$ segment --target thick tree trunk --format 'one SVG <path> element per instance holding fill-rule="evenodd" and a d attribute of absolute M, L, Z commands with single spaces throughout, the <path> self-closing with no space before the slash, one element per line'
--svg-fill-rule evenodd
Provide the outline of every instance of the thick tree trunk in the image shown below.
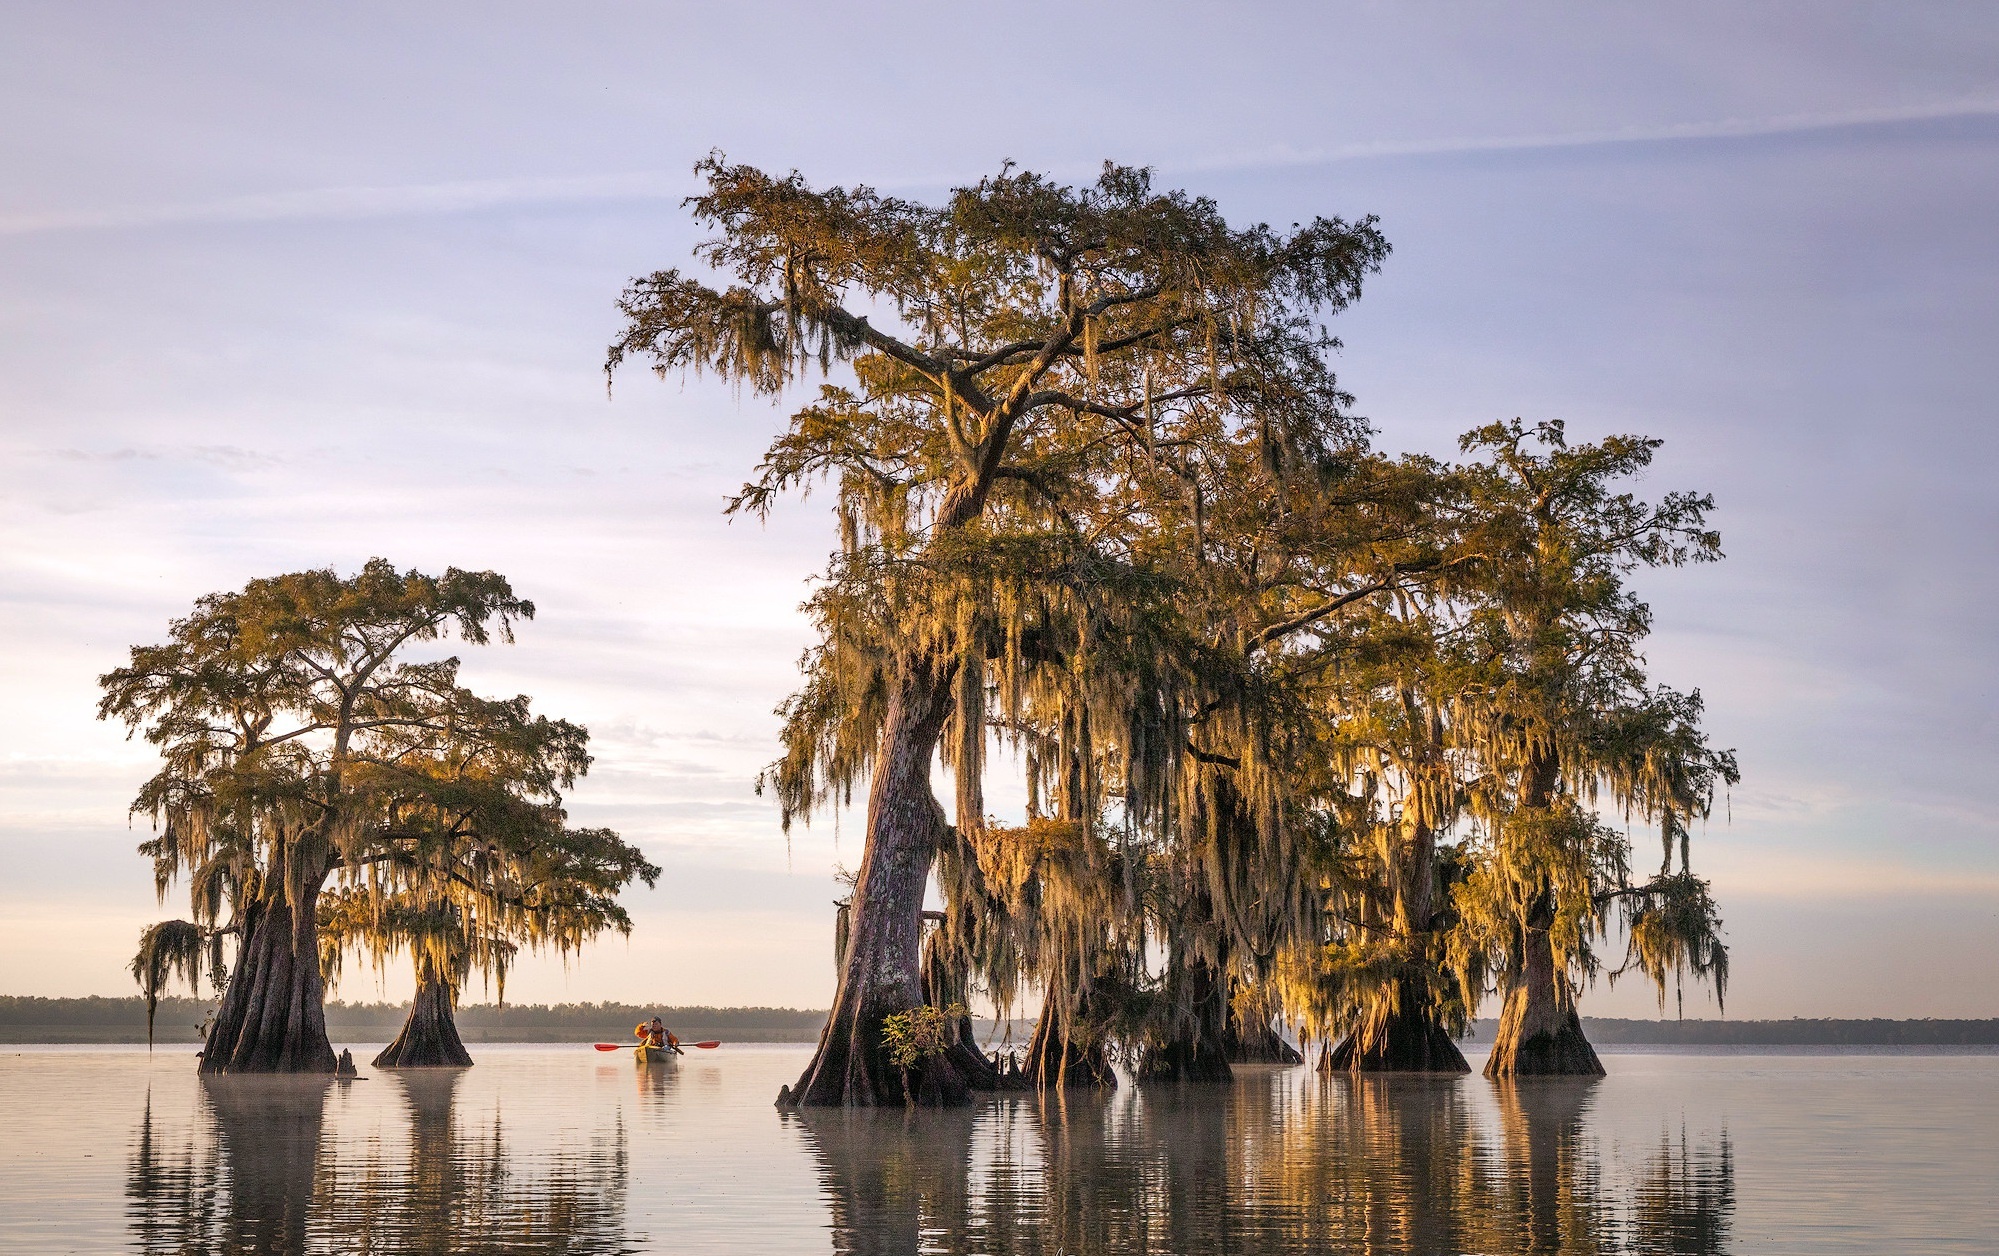
<path fill-rule="evenodd" d="M 1544 888 L 1541 897 L 1532 902 L 1522 924 L 1521 962 L 1510 972 L 1499 1027 L 1484 1075 L 1495 1079 L 1522 1076 L 1604 1076 L 1604 1068 L 1583 1033 L 1567 973 L 1556 965 L 1550 934 L 1556 912 Z M 1554 799 L 1558 781 L 1555 760 L 1544 752 L 1529 761 L 1522 773 L 1522 809 L 1531 812 L 1546 809 Z"/>
<path fill-rule="evenodd" d="M 337 1062 L 326 1032 L 318 951 L 315 882 L 293 906 L 275 902 L 262 911 L 242 949 L 202 1053 L 201 1073 L 334 1073 Z"/>
<path fill-rule="evenodd" d="M 1115 1072 L 1101 1041 L 1080 1042 L 1065 1036 L 1059 1026 L 1058 1009 L 1044 1003 L 1023 1066 L 1023 1073 L 1029 1084 L 1039 1090 L 1052 1087 L 1112 1089 L 1118 1084 Z"/>
<path fill-rule="evenodd" d="M 890 1061 L 883 1043 L 883 1022 L 888 1016 L 909 1011 L 923 1003 L 920 963 L 923 894 L 945 820 L 931 788 L 931 764 L 949 707 L 949 677 L 920 662 L 905 663 L 889 703 L 870 793 L 865 853 L 850 908 L 850 923 L 839 988 L 815 1055 L 796 1086 L 780 1090 L 779 1106 L 877 1106 L 911 1102 L 938 1105 L 967 1102 L 972 1083 L 948 1052 L 905 1074 Z"/>
<path fill-rule="evenodd" d="M 400 1036 L 373 1059 L 374 1066 L 380 1068 L 446 1067 L 470 1067 L 473 1062 L 456 1029 L 453 1014 L 453 991 L 430 957 L 420 960 L 418 987 Z"/>
<path fill-rule="evenodd" d="M 1510 975 L 1497 1035 L 1483 1075 L 1496 1079 L 1523 1076 L 1603 1076 L 1605 1070 L 1583 1032 L 1567 976 L 1556 967 L 1547 923 L 1534 918 L 1524 932 L 1523 963 Z"/>
<path fill-rule="evenodd" d="M 1380 1003 L 1364 1022 L 1321 1059 L 1320 1070 L 1330 1072 L 1376 1073 L 1381 1072 L 1460 1074 L 1471 1072 L 1470 1065 L 1436 1015 L 1427 991 L 1418 981 L 1401 980 L 1393 1010 Z"/>
<path fill-rule="evenodd" d="M 1364 1021 L 1319 1060 L 1321 1071 L 1464 1074 L 1472 1070 L 1439 1018 L 1426 983 L 1405 975 L 1396 978 L 1391 999 L 1378 1000 Z M 1396 936 L 1416 963 L 1427 954 L 1437 914 L 1435 832 L 1426 821 L 1420 795 L 1412 794 L 1404 800 L 1392 918 Z"/>
<path fill-rule="evenodd" d="M 1179 1019 L 1167 1041 L 1148 1045 L 1135 1072 L 1140 1082 L 1228 1082 L 1234 1078 L 1228 1059 L 1228 1003 L 1226 982 L 1214 968 L 1199 957 L 1190 957 L 1184 963 L 1182 979 L 1186 984 L 1187 1004 L 1190 1014 Z"/>
<path fill-rule="evenodd" d="M 1189 1035 L 1178 1037 L 1145 1051 L 1137 1079 L 1143 1083 L 1226 1083 L 1232 1081 L 1234 1075 L 1229 1061 L 1216 1036 Z"/>

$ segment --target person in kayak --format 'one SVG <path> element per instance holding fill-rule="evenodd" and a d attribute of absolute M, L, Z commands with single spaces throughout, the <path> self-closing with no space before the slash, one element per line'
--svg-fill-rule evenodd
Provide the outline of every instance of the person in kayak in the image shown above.
<path fill-rule="evenodd" d="M 636 1036 L 640 1038 L 643 1045 L 658 1050 L 670 1051 L 674 1054 L 682 1054 L 677 1036 L 667 1029 L 659 1017 L 655 1016 L 650 1023 L 642 1023 L 636 1027 Z"/>

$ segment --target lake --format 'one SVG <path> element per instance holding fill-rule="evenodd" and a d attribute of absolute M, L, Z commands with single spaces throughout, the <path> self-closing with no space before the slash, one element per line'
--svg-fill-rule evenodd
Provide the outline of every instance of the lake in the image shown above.
<path fill-rule="evenodd" d="M 482 1046 L 470 1071 L 371 1076 L 359 1082 L 197 1077 L 191 1049 L 27 1047 L 0 1053 L 0 1252 L 263 1253 L 645 1252 L 1068 1253 L 1995 1253 L 1999 1237 L 1999 1053 L 1611 1053 L 1602 1082 L 1319 1078 L 1306 1069 L 1244 1068 L 1233 1086 L 993 1099 L 962 1111 L 778 1114 L 771 1100 L 809 1058 L 804 1047 L 726 1046 L 657 1071 L 579 1046 Z"/>

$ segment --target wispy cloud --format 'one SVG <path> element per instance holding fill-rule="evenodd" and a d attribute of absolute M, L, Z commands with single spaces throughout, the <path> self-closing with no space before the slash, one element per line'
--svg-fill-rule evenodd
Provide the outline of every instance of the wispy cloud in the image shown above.
<path fill-rule="evenodd" d="M 687 175 L 647 171 L 564 177 L 524 177 L 406 185 L 328 187 L 173 204 L 0 215 L 0 236 L 182 225 L 366 219 L 468 213 L 517 206 L 679 199 L 693 189 Z M 1377 141 L 1320 148 L 1274 147 L 1166 163 L 1183 170 L 1245 169 L 1426 156 L 1454 156 L 1684 141 L 1709 141 L 1811 133 L 1878 125 L 1999 117 L 1999 99 L 1980 98 L 1937 103 L 1567 132 Z M 943 179 L 889 178 L 875 181 L 883 187 L 942 185 Z"/>
<path fill-rule="evenodd" d="M 1999 99 L 1980 98 L 1949 102 L 1853 110 L 1538 134 L 1381 141 L 1316 149 L 1282 148 L 1255 149 L 1187 167 L 1201 169 L 1236 169 L 1424 156 L 1452 156 L 1672 142 L 1741 139 L 1832 131 L 1862 127 L 1992 117 L 1999 117 Z"/>
<path fill-rule="evenodd" d="M 688 176 L 651 172 L 569 177 L 531 177 L 393 186 L 361 186 L 318 188 L 187 203 L 0 216 L 0 235 L 20 235 L 64 231 L 141 228 L 174 225 L 357 219 L 464 213 L 516 205 L 578 203 L 644 199 L 677 199 L 689 190 Z"/>
<path fill-rule="evenodd" d="M 288 460 L 276 454 L 229 445 L 202 445 L 164 448 L 123 447 L 110 450 L 90 450 L 68 447 L 43 451 L 45 455 L 61 461 L 84 463 L 107 463 L 177 461 L 198 461 L 229 470 L 262 470 L 284 465 Z"/>

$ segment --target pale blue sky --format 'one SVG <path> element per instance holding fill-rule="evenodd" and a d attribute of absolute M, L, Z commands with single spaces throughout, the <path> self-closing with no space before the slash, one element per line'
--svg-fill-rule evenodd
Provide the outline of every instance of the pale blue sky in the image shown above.
<path fill-rule="evenodd" d="M 600 764 L 575 800 L 579 818 L 619 826 L 669 869 L 661 890 L 634 898 L 638 935 L 517 976 L 516 997 L 826 1004 L 833 864 L 859 848 L 827 825 L 784 838 L 752 789 L 806 633 L 794 609 L 832 537 L 822 502 L 789 509 L 762 530 L 718 513 L 782 417 L 766 404 L 631 372 L 607 400 L 598 369 L 627 277 L 684 261 L 695 235 L 676 204 L 704 152 L 928 197 L 1010 159 L 1078 179 L 1108 156 L 1215 198 L 1238 220 L 1378 213 L 1396 254 L 1340 324 L 1343 377 L 1390 447 L 1447 451 L 1458 430 L 1502 416 L 1563 417 L 1578 436 L 1637 430 L 1669 441 L 1648 491 L 1695 486 L 1717 494 L 1728 562 L 1651 578 L 1661 677 L 1707 694 L 1715 739 L 1740 748 L 1746 780 L 1697 850 L 1730 918 L 1737 1015 L 1999 1015 L 1999 826 L 1993 818 L 1993 397 L 1999 394 L 1999 11 L 1966 5 L 1109 5 L 857 6 L 345 5 L 337 14 L 270 5 L 11 4 L 0 17 L 0 840 L 0 993 L 123 993 L 133 936 L 158 910 L 123 813 L 147 756 L 91 717 L 95 678 L 200 594 L 284 569 L 364 561 L 498 568 L 543 609 L 518 646 L 473 654 L 467 676 L 592 726 Z M 1585 1011 L 1645 1014 L 1651 999 L 1629 986 L 1590 995 Z"/>

